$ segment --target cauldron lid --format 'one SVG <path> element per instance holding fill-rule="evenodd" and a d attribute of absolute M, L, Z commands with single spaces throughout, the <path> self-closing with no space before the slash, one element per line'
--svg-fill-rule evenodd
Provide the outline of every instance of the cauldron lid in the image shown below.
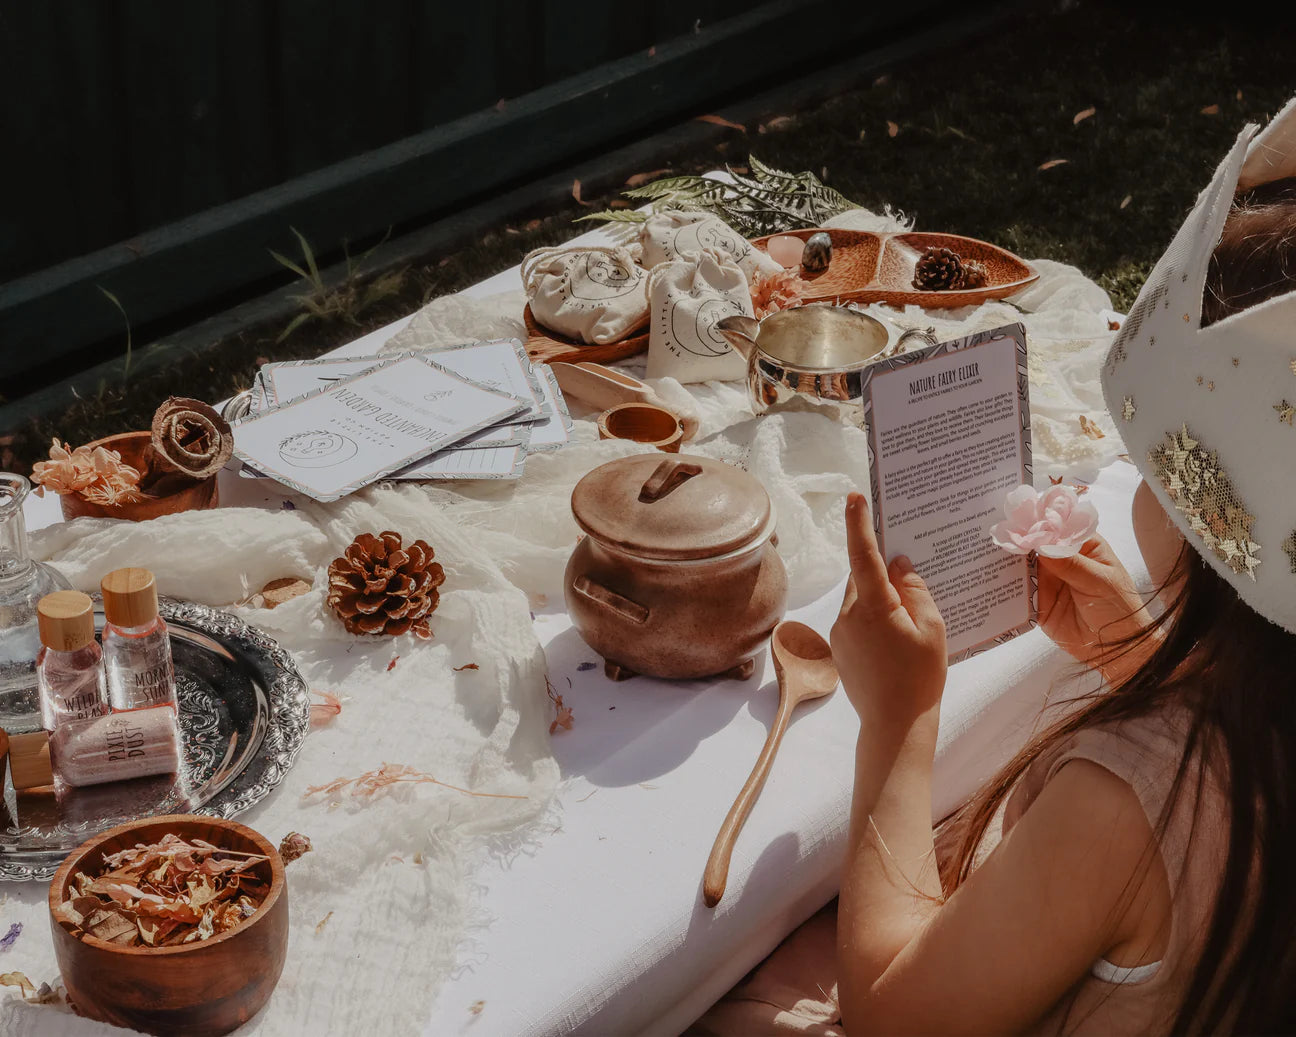
<path fill-rule="evenodd" d="M 641 557 L 662 560 L 698 560 L 725 554 L 749 545 L 770 532 L 771 506 L 766 490 L 754 477 L 734 466 L 705 457 L 690 455 L 665 456 L 657 452 L 613 460 L 598 467 L 582 478 L 571 495 L 574 518 L 585 532 L 606 545 Z"/>

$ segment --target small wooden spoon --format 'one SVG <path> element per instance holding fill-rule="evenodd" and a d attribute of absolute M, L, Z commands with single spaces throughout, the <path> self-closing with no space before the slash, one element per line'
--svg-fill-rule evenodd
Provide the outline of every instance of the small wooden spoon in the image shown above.
<path fill-rule="evenodd" d="M 838 687 L 839 677 L 828 642 L 818 633 L 799 621 L 784 621 L 775 628 L 771 642 L 774 665 L 779 684 L 780 698 L 777 714 L 755 766 L 719 830 L 704 873 L 704 901 L 708 907 L 717 906 L 725 891 L 730 860 L 735 841 L 766 780 L 775 756 L 795 708 L 802 702 L 830 695 Z"/>

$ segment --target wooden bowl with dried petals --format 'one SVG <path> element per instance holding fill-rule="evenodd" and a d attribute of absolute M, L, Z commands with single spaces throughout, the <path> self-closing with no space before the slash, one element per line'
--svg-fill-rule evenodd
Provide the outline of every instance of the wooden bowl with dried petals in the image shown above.
<path fill-rule="evenodd" d="M 232 1031 L 256 1014 L 265 1004 L 280 978 L 287 951 L 289 914 L 282 860 L 275 847 L 259 833 L 234 821 L 197 815 L 165 815 L 112 828 L 93 837 L 70 855 L 52 880 L 48 898 L 55 951 L 68 999 L 82 1016 L 155 1034 L 221 1035 Z M 197 941 L 163 946 L 125 946 L 85 933 L 75 934 L 63 905 L 78 898 L 73 878 L 79 873 L 95 877 L 103 871 L 105 858 L 133 847 L 158 843 L 169 833 L 193 845 L 209 844 L 231 855 L 259 855 L 267 858 L 247 868 L 250 883 L 267 888 L 264 897 L 252 913 L 228 930 Z"/>
<path fill-rule="evenodd" d="M 113 504 L 103 504 L 87 500 L 78 493 L 60 495 L 60 503 L 65 521 L 84 516 L 142 521 L 179 512 L 214 508 L 218 506 L 217 480 L 215 474 L 198 481 L 191 482 L 161 496 L 146 492 L 139 500 Z M 152 443 L 152 433 L 145 431 L 113 435 L 87 444 L 88 448 L 104 447 L 120 454 L 123 463 L 142 471 L 148 467 L 148 452 Z"/>

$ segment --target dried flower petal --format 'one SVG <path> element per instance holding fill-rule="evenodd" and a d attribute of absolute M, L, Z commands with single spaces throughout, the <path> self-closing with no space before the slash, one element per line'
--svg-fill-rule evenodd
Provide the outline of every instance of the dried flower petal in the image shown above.
<path fill-rule="evenodd" d="M 445 783 L 410 766 L 385 763 L 378 769 L 366 772 L 355 778 L 338 778 L 324 785 L 308 787 L 303 794 L 303 799 L 319 794 L 331 795 L 350 787 L 350 796 L 359 799 L 370 799 L 382 789 L 397 783 L 434 784 L 471 796 L 487 798 L 523 799 L 527 796 L 476 792 Z"/>
<path fill-rule="evenodd" d="M 312 702 L 310 708 L 310 720 L 313 725 L 320 725 L 328 723 L 342 711 L 341 701 L 337 696 L 325 691 L 312 690 L 310 694 L 322 700 L 318 703 Z"/>
<path fill-rule="evenodd" d="M 794 269 L 782 269 L 765 274 L 757 273 L 751 287 L 752 306 L 756 319 L 762 319 L 779 310 L 798 307 L 804 304 L 805 283 Z"/>
<path fill-rule="evenodd" d="M 300 833 L 290 832 L 280 843 L 279 852 L 285 864 L 294 861 L 313 849 L 310 839 Z"/>
<path fill-rule="evenodd" d="M 19 922 L 14 922 L 10 926 L 5 936 L 0 939 L 0 951 L 5 951 L 11 948 L 23 930 L 23 923 Z"/>

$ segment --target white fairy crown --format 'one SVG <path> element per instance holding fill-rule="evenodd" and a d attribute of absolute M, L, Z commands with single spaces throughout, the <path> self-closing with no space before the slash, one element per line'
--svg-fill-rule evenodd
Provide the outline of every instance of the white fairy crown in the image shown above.
<path fill-rule="evenodd" d="M 1207 270 L 1236 191 L 1296 175 L 1296 102 L 1293 98 L 1261 134 L 1253 124 L 1243 130 L 1145 284 L 1109 352 L 1103 376 L 1104 395 L 1132 460 L 1191 545 L 1230 583 L 1249 606 L 1287 630 L 1296 633 L 1296 291 L 1288 291 L 1202 329 L 1201 314 Z"/>

